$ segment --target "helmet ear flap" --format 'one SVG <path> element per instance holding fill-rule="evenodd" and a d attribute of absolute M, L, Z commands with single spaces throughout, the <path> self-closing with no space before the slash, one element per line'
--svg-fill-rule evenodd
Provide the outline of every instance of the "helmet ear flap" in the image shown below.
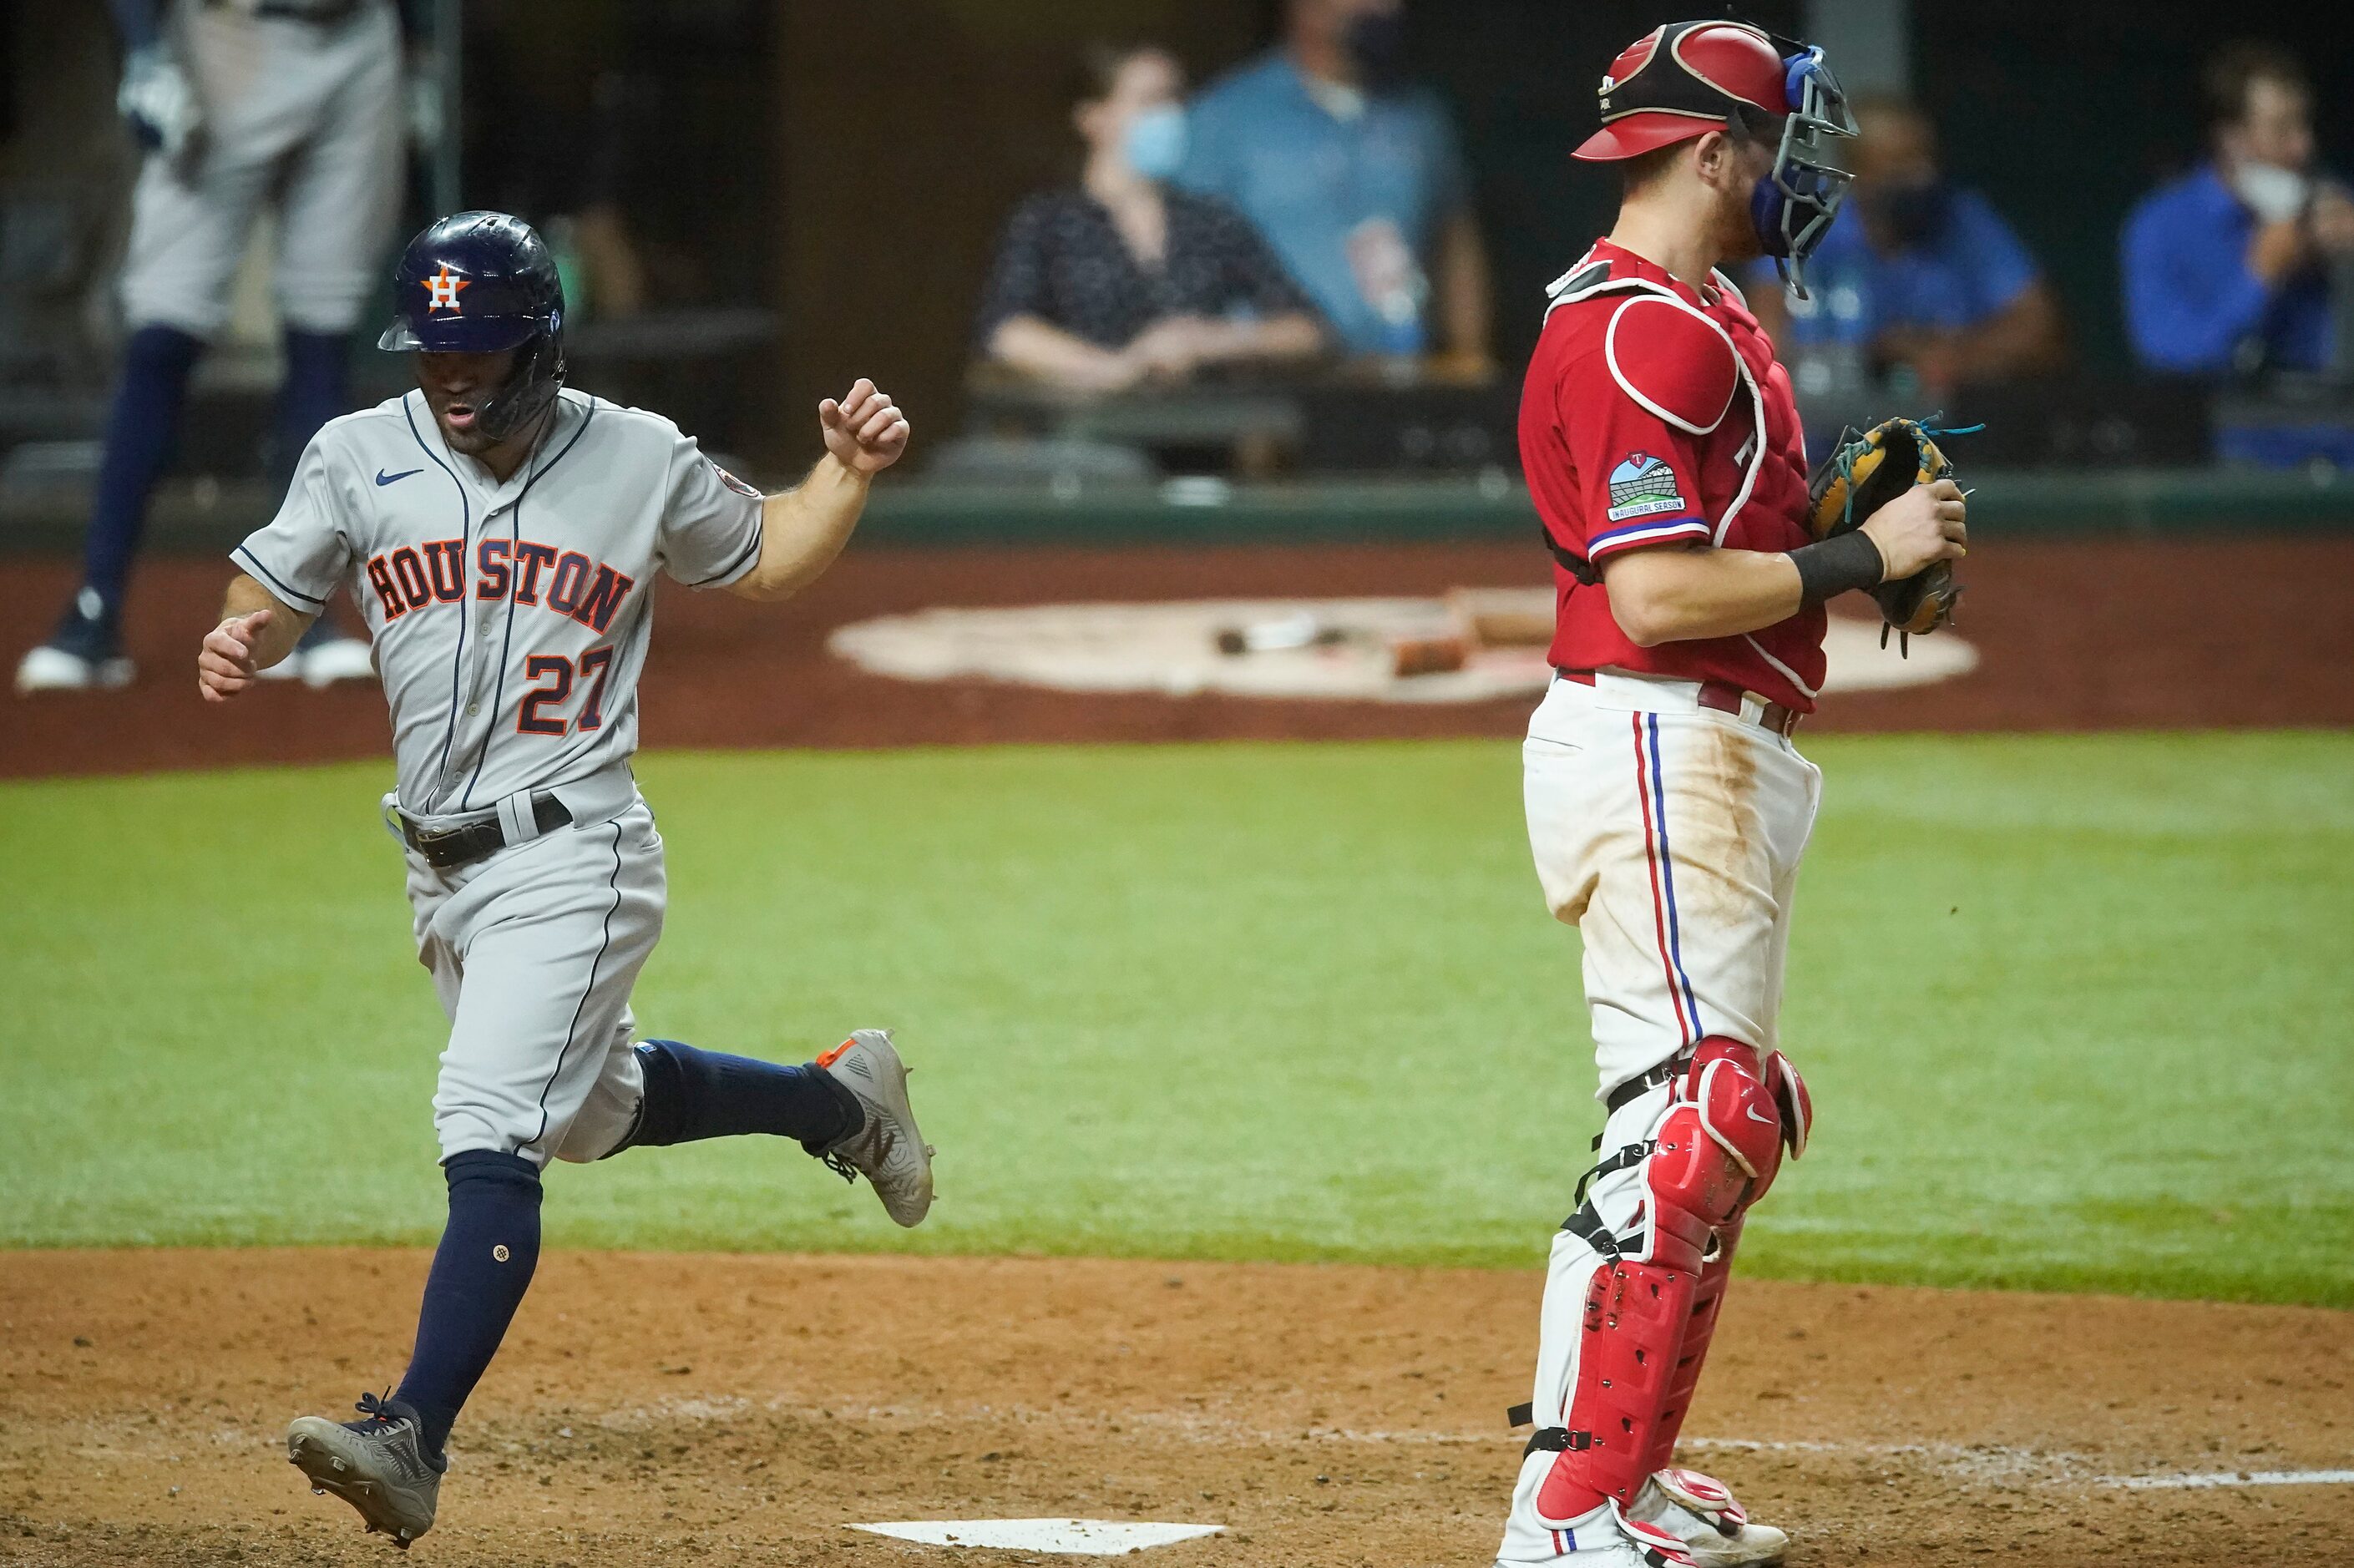
<path fill-rule="evenodd" d="M 485 401 L 479 413 L 478 427 L 492 440 L 504 440 L 537 418 L 554 402 L 564 380 L 565 367 L 560 319 L 552 330 L 536 335 L 522 346 L 504 385 Z"/>

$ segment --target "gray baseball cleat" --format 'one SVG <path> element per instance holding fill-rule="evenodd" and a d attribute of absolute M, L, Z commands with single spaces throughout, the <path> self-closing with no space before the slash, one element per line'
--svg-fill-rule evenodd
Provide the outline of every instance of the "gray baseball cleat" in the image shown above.
<path fill-rule="evenodd" d="M 383 1531 L 403 1549 L 431 1528 L 438 1505 L 438 1489 L 448 1462 L 426 1457 L 420 1417 L 405 1401 L 363 1393 L 356 1407 L 365 1414 L 361 1421 L 338 1424 L 323 1417 L 304 1416 L 292 1421 L 287 1432 L 288 1458 L 309 1478 L 314 1494 L 334 1494 L 358 1510 L 370 1533 Z"/>
<path fill-rule="evenodd" d="M 848 1180 L 864 1173 L 892 1219 L 902 1227 L 914 1227 L 924 1219 L 933 1201 L 932 1147 L 922 1140 L 907 1095 L 907 1069 L 896 1051 L 888 1030 L 866 1029 L 854 1032 L 844 1042 L 818 1057 L 815 1063 L 856 1097 L 865 1115 L 860 1128 L 817 1152 L 826 1164 Z"/>

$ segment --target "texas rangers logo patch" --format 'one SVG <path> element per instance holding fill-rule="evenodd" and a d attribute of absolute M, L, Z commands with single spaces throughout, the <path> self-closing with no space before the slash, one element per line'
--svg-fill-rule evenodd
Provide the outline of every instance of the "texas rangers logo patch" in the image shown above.
<path fill-rule="evenodd" d="M 1681 494 L 1677 476 L 1666 461 L 1639 450 L 1629 453 L 1607 476 L 1610 503 L 1606 520 L 1613 523 L 1685 509 L 1687 503 Z"/>
<path fill-rule="evenodd" d="M 448 264 L 443 262 L 438 275 L 421 280 L 429 293 L 429 312 L 447 311 L 456 313 L 460 311 L 459 294 L 463 289 L 472 286 L 470 281 L 453 274 Z"/>

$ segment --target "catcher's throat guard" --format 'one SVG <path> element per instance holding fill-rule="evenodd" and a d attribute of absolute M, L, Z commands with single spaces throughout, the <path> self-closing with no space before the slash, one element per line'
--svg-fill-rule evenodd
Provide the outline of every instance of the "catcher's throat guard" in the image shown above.
<path fill-rule="evenodd" d="M 1840 166 L 1834 143 L 1857 136 L 1858 127 L 1846 97 L 1817 47 L 1808 47 L 1785 59 L 1787 112 L 1781 117 L 1775 164 L 1752 191 L 1752 222 L 1766 255 L 1774 258 L 1785 283 L 1800 299 L 1809 298 L 1804 281 L 1804 265 L 1828 232 L 1852 184 L 1853 173 Z M 1744 127 L 1759 136 L 1772 129 L 1771 122 L 1754 108 L 1743 106 Z"/>

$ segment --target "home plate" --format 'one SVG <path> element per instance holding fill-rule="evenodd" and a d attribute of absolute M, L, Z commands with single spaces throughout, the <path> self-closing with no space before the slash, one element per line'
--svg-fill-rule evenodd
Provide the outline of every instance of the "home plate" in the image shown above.
<path fill-rule="evenodd" d="M 960 1547 L 1004 1549 L 1079 1555 L 1112 1556 L 1222 1532 L 1224 1526 L 1182 1523 L 1128 1522 L 1082 1519 L 1005 1519 L 989 1520 L 881 1522 L 855 1525 L 851 1528 L 921 1543 Z"/>

